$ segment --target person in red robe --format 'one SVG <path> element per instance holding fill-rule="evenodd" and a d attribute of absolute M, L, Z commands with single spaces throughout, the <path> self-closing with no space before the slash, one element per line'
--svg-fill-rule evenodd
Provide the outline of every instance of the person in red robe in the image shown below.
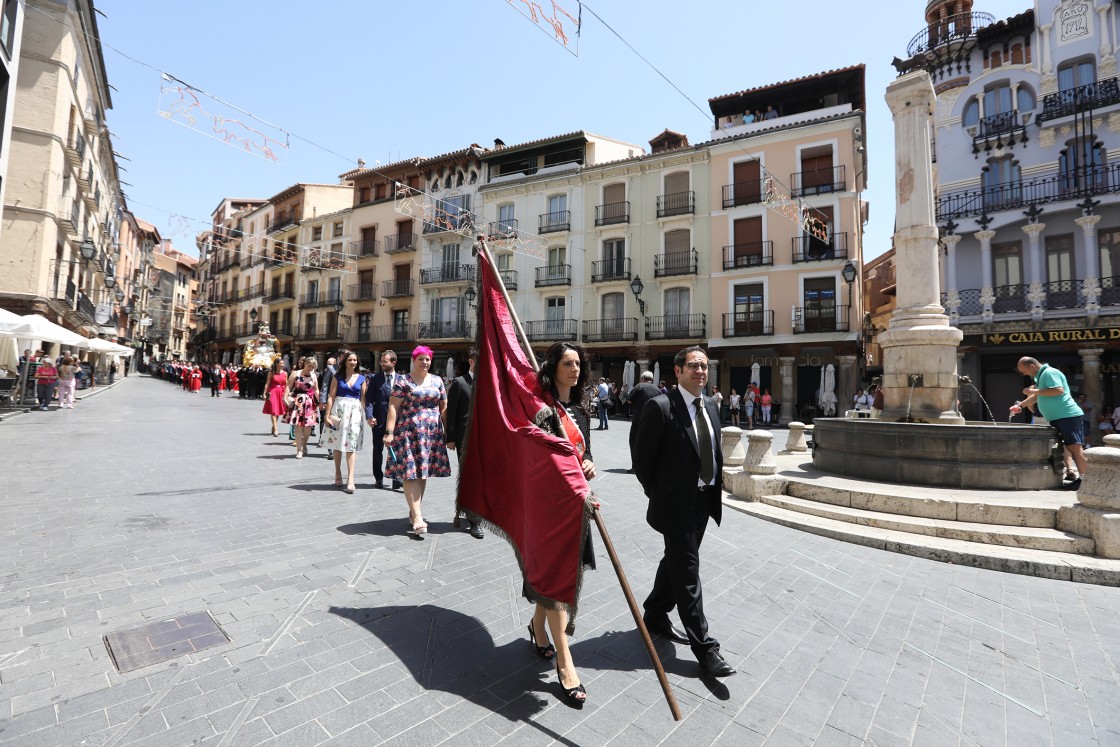
<path fill-rule="evenodd" d="M 214 369 L 214 375 L 219 376 L 219 394 L 226 390 L 227 382 L 227 378 L 225 369 L 219 366 Z"/>
<path fill-rule="evenodd" d="M 230 389 L 234 394 L 239 394 L 239 388 L 238 373 L 236 367 L 231 367 L 227 374 Z"/>
<path fill-rule="evenodd" d="M 197 393 L 201 390 L 202 380 L 202 375 L 201 370 L 196 364 L 191 371 L 190 377 L 191 381 L 190 388 L 191 392 Z"/>

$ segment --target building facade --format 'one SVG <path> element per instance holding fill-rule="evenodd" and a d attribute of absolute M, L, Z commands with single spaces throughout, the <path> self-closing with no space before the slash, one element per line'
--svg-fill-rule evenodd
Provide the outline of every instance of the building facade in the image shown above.
<path fill-rule="evenodd" d="M 13 118 L 16 100 L 18 73 L 24 16 L 23 2 L 19 0 L 4 0 L 0 5 L 0 205 L 5 204 L 5 194 L 8 170 Z M 3 227 L 0 221 L 0 241 L 3 237 Z"/>
<path fill-rule="evenodd" d="M 906 60 L 894 61 L 900 73 L 919 68 L 930 71 L 938 98 L 932 121 L 936 163 L 937 219 L 941 232 L 943 301 L 952 323 L 965 332 L 959 369 L 977 384 L 994 416 L 979 398 L 961 404 L 967 419 L 1002 419 L 1025 385 L 1014 364 L 1024 354 L 1052 364 L 1065 372 L 1075 393 L 1084 392 L 1097 409 L 1120 405 L 1120 180 L 1120 88 L 1116 58 L 1116 9 L 1113 3 L 1096 4 L 1073 0 L 1040 0 L 1014 17 L 999 21 L 965 1 L 928 3 L 925 28 L 909 43 Z"/>

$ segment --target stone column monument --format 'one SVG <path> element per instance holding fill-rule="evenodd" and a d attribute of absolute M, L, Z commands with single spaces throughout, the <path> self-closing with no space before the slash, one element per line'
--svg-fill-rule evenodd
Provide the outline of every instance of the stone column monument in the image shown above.
<path fill-rule="evenodd" d="M 957 348 L 964 336 L 960 330 L 949 325 L 949 319 L 940 303 L 940 283 L 938 261 L 938 231 L 935 225 L 929 114 L 936 98 L 929 74 L 918 70 L 898 78 L 888 86 L 886 97 L 895 125 L 896 193 L 897 197 L 895 247 L 897 305 L 886 331 L 877 337 L 883 351 L 884 420 L 901 420 L 909 414 L 914 421 L 933 423 L 964 423 L 957 410 Z"/>

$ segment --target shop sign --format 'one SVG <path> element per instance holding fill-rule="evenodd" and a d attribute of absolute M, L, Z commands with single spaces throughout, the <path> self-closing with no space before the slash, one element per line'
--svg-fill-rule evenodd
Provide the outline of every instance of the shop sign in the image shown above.
<path fill-rule="evenodd" d="M 986 334 L 981 337 L 982 344 L 1005 346 L 1028 344 L 1032 345 L 1054 343 L 1085 342 L 1097 342 L 1120 341 L 1120 327 L 1105 328 L 1062 330 L 1030 331 Z"/>

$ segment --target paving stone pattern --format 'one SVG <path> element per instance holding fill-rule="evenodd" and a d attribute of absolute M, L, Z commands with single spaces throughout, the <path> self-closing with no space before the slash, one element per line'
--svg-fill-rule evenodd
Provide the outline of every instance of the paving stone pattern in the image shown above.
<path fill-rule="evenodd" d="M 319 450 L 297 461 L 286 437 L 272 438 L 260 402 L 188 394 L 161 382 L 134 375 L 67 411 L 32 412 L 0 422 L 0 745 L 417 745 L 454 744 L 675 745 L 1120 745 L 1120 590 L 942 564 L 805 534 L 728 510 L 722 527 L 709 529 L 702 552 L 702 575 L 710 627 L 739 674 L 720 682 L 701 679 L 688 647 L 656 642 L 685 719 L 673 722 L 600 540 L 598 571 L 586 575 L 573 653 L 590 698 L 581 710 L 566 706 L 549 664 L 531 654 L 525 631 L 532 607 L 519 596 L 520 580 L 509 545 L 490 536 L 480 542 L 450 525 L 454 480 L 431 480 L 425 511 L 432 532 L 422 541 L 407 537 L 403 494 L 373 489 L 368 450 L 359 455 L 359 490 L 351 496 L 331 486 L 332 469 Z M 639 601 L 649 591 L 661 540 L 644 522 L 645 500 L 628 468 L 627 422 L 614 420 L 609 431 L 592 435 L 604 516 Z M 102 636 L 208 610 L 232 640 L 159 664 L 119 674 L 108 656 Z"/>

